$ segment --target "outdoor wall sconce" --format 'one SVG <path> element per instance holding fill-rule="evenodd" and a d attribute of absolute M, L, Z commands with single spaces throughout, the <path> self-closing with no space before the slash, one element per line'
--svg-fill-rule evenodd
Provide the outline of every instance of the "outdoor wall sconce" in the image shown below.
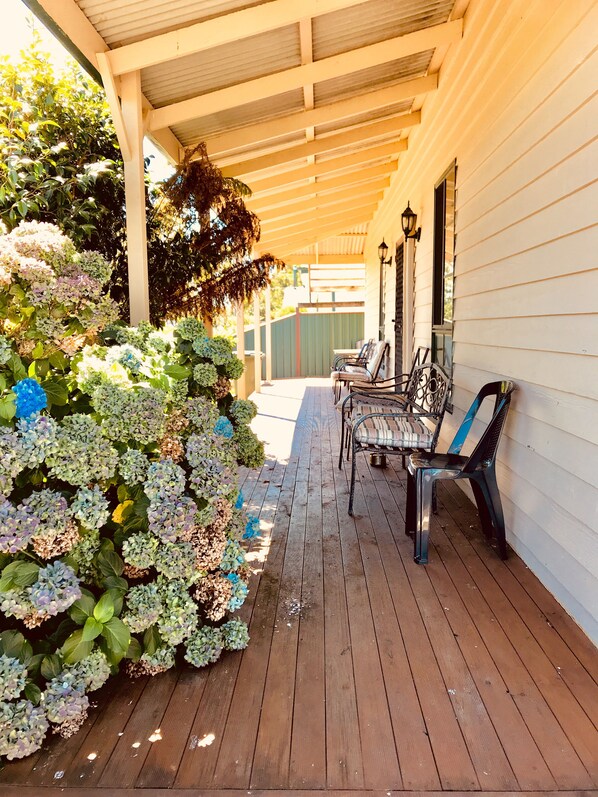
<path fill-rule="evenodd" d="M 385 259 L 388 252 L 389 246 L 385 243 L 384 238 L 382 242 L 378 248 L 378 254 L 381 266 L 388 265 L 392 264 L 392 257 Z"/>
<path fill-rule="evenodd" d="M 421 227 L 416 228 L 417 216 L 411 209 L 408 202 L 407 208 L 403 212 L 401 215 L 401 219 L 403 232 L 406 239 L 413 239 L 419 242 L 421 234 Z"/>

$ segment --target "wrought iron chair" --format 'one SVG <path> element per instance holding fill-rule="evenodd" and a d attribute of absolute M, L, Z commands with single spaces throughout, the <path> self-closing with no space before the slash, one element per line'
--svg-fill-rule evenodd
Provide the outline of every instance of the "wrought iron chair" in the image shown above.
<path fill-rule="evenodd" d="M 385 341 L 378 341 L 374 345 L 366 364 L 364 366 L 348 364 L 342 366 L 339 370 L 331 371 L 332 385 L 334 394 L 335 402 L 339 400 L 343 385 L 348 385 L 357 379 L 362 382 L 369 383 L 374 382 L 377 378 L 384 362 L 386 356 L 389 349 L 389 344 Z"/>
<path fill-rule="evenodd" d="M 349 386 L 349 390 L 369 393 L 379 391 L 387 391 L 397 393 L 405 392 L 408 384 L 411 378 L 415 367 L 426 362 L 430 351 L 430 347 L 418 347 L 413 357 L 409 372 L 395 375 L 384 379 L 376 379 L 372 382 L 361 382 L 357 377 Z"/>
<path fill-rule="evenodd" d="M 336 356 L 333 362 L 330 370 L 332 371 L 341 370 L 344 365 L 358 365 L 365 366 L 375 343 L 374 339 L 372 338 L 366 341 L 363 341 L 358 354 L 352 357 L 340 355 Z"/>
<path fill-rule="evenodd" d="M 353 505 L 357 454 L 362 452 L 403 455 L 410 454 L 418 450 L 434 451 L 445 410 L 450 386 L 450 379 L 439 365 L 431 363 L 415 366 L 408 394 L 395 397 L 394 404 L 359 404 L 358 414 L 352 415 L 350 421 L 351 482 L 350 487 L 349 514 L 353 515 Z M 342 441 L 338 467 L 342 467 Z"/>
<path fill-rule="evenodd" d="M 346 441 L 348 450 L 349 435 L 345 435 L 345 427 L 350 424 L 350 418 L 358 409 L 358 405 L 365 404 L 387 405 L 393 407 L 398 411 L 405 406 L 399 399 L 414 392 L 413 375 L 416 367 L 425 363 L 430 351 L 429 347 L 418 347 L 413 358 L 409 373 L 396 375 L 382 380 L 375 380 L 372 384 L 356 382 L 349 385 L 349 394 L 336 404 L 341 413 L 341 445 L 340 454 L 341 458 Z M 397 407 L 397 398 L 400 407 Z"/>
<path fill-rule="evenodd" d="M 470 479 L 485 536 L 489 539 L 495 536 L 501 558 L 507 558 L 507 552 L 503 512 L 496 478 L 495 465 L 497 451 L 515 384 L 509 381 L 498 381 L 484 385 L 474 400 L 458 430 L 446 454 L 418 452 L 411 455 L 408 462 L 407 500 L 405 529 L 407 534 L 414 534 L 414 560 L 422 565 L 428 562 L 428 550 L 430 515 L 436 481 L 442 479 Z M 489 397 L 495 397 L 493 416 L 469 458 L 460 454 L 473 422 L 483 401 Z"/>

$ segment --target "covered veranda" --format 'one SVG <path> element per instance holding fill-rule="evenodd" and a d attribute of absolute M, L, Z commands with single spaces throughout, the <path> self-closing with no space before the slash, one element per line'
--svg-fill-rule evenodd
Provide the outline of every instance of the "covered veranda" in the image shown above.
<path fill-rule="evenodd" d="M 128 797 L 132 794 L 217 797 L 244 795 L 386 795 L 403 792 L 591 794 L 598 788 L 597 657 L 592 644 L 514 553 L 504 563 L 484 541 L 476 513 L 458 488 L 439 490 L 439 512 L 433 522 L 430 564 L 425 568 L 412 562 L 412 542 L 404 534 L 405 478 L 398 459 L 383 470 L 370 468 L 362 457 L 355 518 L 347 515 L 347 473 L 337 470 L 338 419 L 326 381 L 282 380 L 256 397 L 260 407 L 255 429 L 267 440 L 268 459 L 261 472 L 245 472 L 243 489 L 251 510 L 260 513 L 263 531 L 251 553 L 250 598 L 240 613 L 250 622 L 251 645 L 242 653 L 227 654 L 208 670 L 174 670 L 149 679 L 116 678 L 97 697 L 97 706 L 80 732 L 67 740 L 53 737 L 39 754 L 8 764 L 0 774 L 0 792 L 6 797 L 37 795 Z"/>

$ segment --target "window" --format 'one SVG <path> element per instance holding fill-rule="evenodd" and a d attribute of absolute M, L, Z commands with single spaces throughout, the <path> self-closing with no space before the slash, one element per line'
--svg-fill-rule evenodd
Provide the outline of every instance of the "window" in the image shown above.
<path fill-rule="evenodd" d="M 432 360 L 440 365 L 452 376 L 453 360 L 453 293 L 455 258 L 455 210 L 456 188 L 456 162 L 452 163 L 435 187 L 434 196 L 434 231 L 432 321 Z"/>

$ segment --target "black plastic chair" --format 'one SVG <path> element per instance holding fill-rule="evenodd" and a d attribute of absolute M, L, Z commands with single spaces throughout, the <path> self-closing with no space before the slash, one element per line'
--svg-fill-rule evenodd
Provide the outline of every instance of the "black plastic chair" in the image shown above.
<path fill-rule="evenodd" d="M 427 563 L 430 519 L 436 481 L 442 479 L 470 479 L 484 532 L 488 539 L 496 538 L 499 554 L 504 560 L 507 556 L 504 519 L 495 469 L 497 451 L 515 384 L 509 381 L 498 381 L 484 385 L 474 400 L 458 430 L 446 454 L 419 452 L 410 455 L 408 464 L 406 523 L 405 531 L 408 535 L 414 534 L 414 560 L 421 564 Z M 494 396 L 495 400 L 493 415 L 486 429 L 469 457 L 461 456 L 460 452 L 482 403 L 486 398 Z"/>

